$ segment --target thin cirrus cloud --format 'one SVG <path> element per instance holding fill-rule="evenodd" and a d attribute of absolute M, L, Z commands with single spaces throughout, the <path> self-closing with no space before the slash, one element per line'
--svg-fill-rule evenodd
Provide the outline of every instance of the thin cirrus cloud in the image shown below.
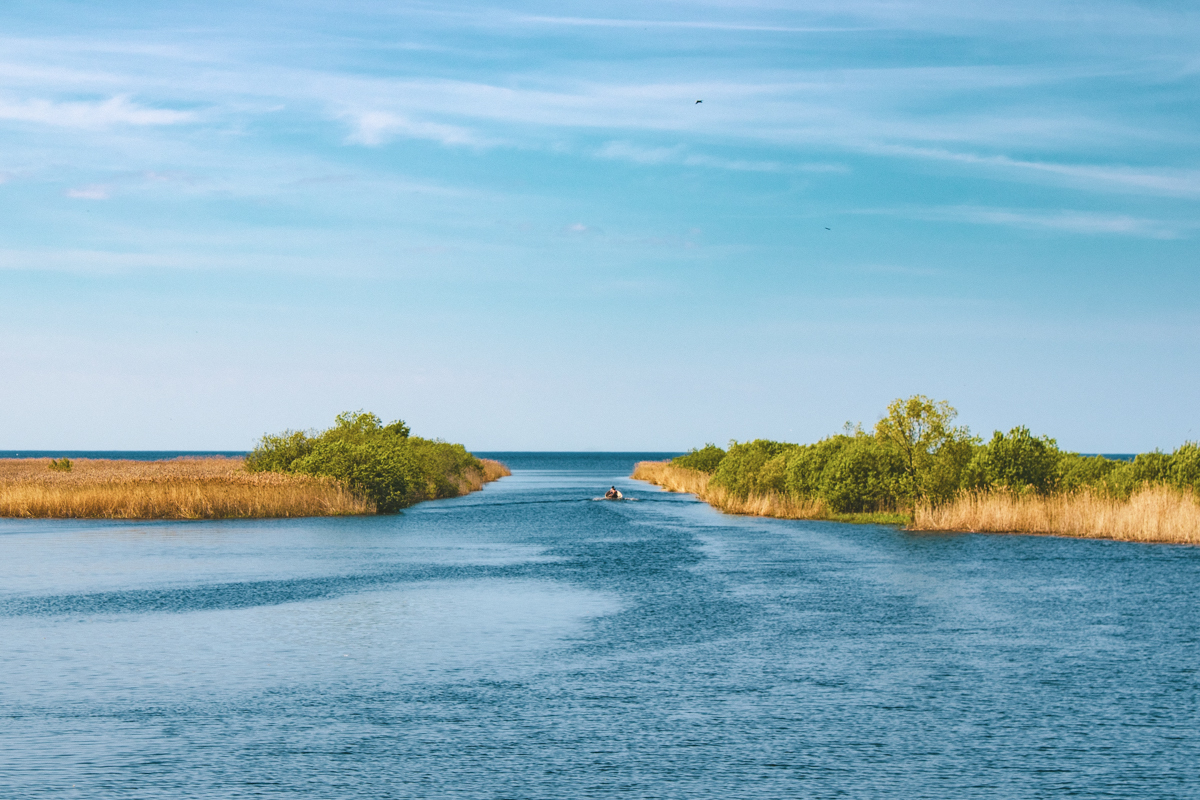
<path fill-rule="evenodd" d="M 1075 234 L 1128 236 L 1163 240 L 1184 238 L 1196 225 L 1130 215 L 1065 209 L 1045 210 L 1015 209 L 972 206 L 950 206 L 945 207 L 862 210 L 856 213 L 896 216 L 924 221 L 1005 226 L 1034 230 L 1058 231 Z"/>
<path fill-rule="evenodd" d="M 343 111 L 338 116 L 349 121 L 352 129 L 347 138 L 347 142 L 370 146 L 379 146 L 396 137 L 430 140 L 445 145 L 483 146 L 487 142 L 473 132 L 460 126 L 413 119 L 408 116 L 386 111 Z"/>
<path fill-rule="evenodd" d="M 110 198 L 112 189 L 108 186 L 99 184 L 92 184 L 84 186 L 68 189 L 64 192 L 65 196 L 73 199 L 92 200 L 106 200 Z"/>
<path fill-rule="evenodd" d="M 1139 167 L 1117 164 L 1074 164 L 1018 159 L 1003 155 L 983 155 L 962 151 L 901 145 L 867 145 L 864 151 L 934 161 L 946 161 L 988 168 L 1005 172 L 1050 178 L 1087 188 L 1187 198 L 1200 196 L 1200 170 L 1185 168 Z"/>
<path fill-rule="evenodd" d="M 173 125 L 190 121 L 195 117 L 191 112 L 145 107 L 132 102 L 128 96 L 118 95 L 102 101 L 74 101 L 58 102 L 42 99 L 33 99 L 22 102 L 0 101 L 0 120 L 35 123 L 59 127 L 91 129 L 105 128 L 116 125 L 149 126 Z"/>
<path fill-rule="evenodd" d="M 761 172 L 846 172 L 850 170 L 845 165 L 828 163 L 788 163 L 770 160 L 733 159 L 693 152 L 683 145 L 668 147 L 644 147 L 623 141 L 610 141 L 595 151 L 594 155 L 599 158 L 624 161 L 645 165 L 677 164 L 685 166 L 697 166 L 738 171 Z"/>

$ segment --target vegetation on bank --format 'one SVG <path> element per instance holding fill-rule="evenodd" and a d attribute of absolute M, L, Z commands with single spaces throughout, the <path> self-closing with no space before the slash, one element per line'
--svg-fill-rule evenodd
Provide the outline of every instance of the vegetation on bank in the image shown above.
<path fill-rule="evenodd" d="M 330 478 L 369 500 L 380 513 L 391 513 L 425 500 L 453 497 L 480 489 L 485 483 L 511 473 L 500 463 L 476 458 L 461 445 L 412 436 L 403 420 L 384 425 L 376 415 L 359 411 L 337 415 L 334 426 L 320 433 L 292 431 L 264 436 L 245 460 L 246 470 L 251 473 L 268 472 Z"/>
<path fill-rule="evenodd" d="M 374 512 L 373 503 L 331 479 L 273 473 L 247 474 L 241 458 L 184 458 L 159 461 L 76 459 L 69 471 L 54 466 L 48 459 L 0 459 L 0 517 L 122 519 L 209 519 L 331 516 L 366 514 Z"/>
<path fill-rule="evenodd" d="M 512 473 L 499 462 L 476 458 L 459 445 L 413 437 L 403 421 L 384 425 L 372 414 L 359 412 L 339 415 L 333 428 L 319 433 L 292 432 L 265 436 L 248 458 L 185 458 L 160 461 L 37 459 L 0 459 L 0 517 L 147 519 L 209 519 L 356 515 L 393 512 L 423 500 L 457 496 L 481 488 L 486 483 Z"/>
<path fill-rule="evenodd" d="M 1200 445 L 1188 442 L 1171 453 L 1144 453 L 1127 462 L 1061 451 L 1053 438 L 1033 435 L 1025 426 L 994 433 L 987 443 L 954 423 L 957 413 L 949 404 L 920 396 L 895 400 L 871 432 L 848 425 L 846 431 L 806 446 L 765 440 L 732 443 L 726 451 L 711 444 L 665 463 L 642 463 L 633 475 L 673 490 L 690 491 L 723 511 L 795 518 L 877 521 L 882 517 L 926 530 L 982 530 L 1036 532 L 1200 542 Z"/>

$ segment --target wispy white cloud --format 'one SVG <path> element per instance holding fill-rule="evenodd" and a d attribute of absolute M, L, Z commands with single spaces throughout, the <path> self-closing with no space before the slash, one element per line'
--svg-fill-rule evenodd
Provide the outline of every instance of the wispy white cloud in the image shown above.
<path fill-rule="evenodd" d="M 457 145 L 482 146 L 486 143 L 477 135 L 464 127 L 428 121 L 416 120 L 404 115 L 386 111 L 347 111 L 338 115 L 350 121 L 353 129 L 346 141 L 369 146 L 377 146 L 397 137 L 431 140 L 446 145 Z"/>
<path fill-rule="evenodd" d="M 1184 197 L 1200 197 L 1200 170 L 1172 168 L 1142 168 L 1123 165 L 1103 165 L 1069 164 L 1018 159 L 1002 155 L 984 155 L 933 148 L 926 148 L 902 145 L 869 145 L 862 148 L 867 151 L 925 159 L 954 162 L 989 167 L 1012 172 L 1038 173 L 1069 180 L 1076 183 L 1160 195 Z"/>
<path fill-rule="evenodd" d="M 50 100 L 36 99 L 18 102 L 0 100 L 0 120 L 29 122 L 61 127 L 95 129 L 118 125 L 151 126 L 172 125 L 192 120 L 195 116 L 191 112 L 144 107 L 134 103 L 126 96 L 119 95 L 102 101 L 55 102 Z"/>
<path fill-rule="evenodd" d="M 625 161 L 647 165 L 674 164 L 753 172 L 845 172 L 849 169 L 843 165 L 824 163 L 790 163 L 778 161 L 728 158 L 693 152 L 683 145 L 668 147 L 642 147 L 626 141 L 609 141 L 594 152 L 600 158 Z"/>
<path fill-rule="evenodd" d="M 1029 229 L 1062 231 L 1069 233 L 1089 235 L 1113 235 L 1160 239 L 1176 239 L 1185 237 L 1199 225 L 1192 223 L 1185 223 L 1120 214 L 1062 209 L 1049 210 L 997 208 L 974 206 L 946 206 L 941 207 L 884 209 L 863 210 L 857 213 L 889 215 L 928 221 L 1007 226 Z"/>
<path fill-rule="evenodd" d="M 111 194 L 111 187 L 100 184 L 92 184 L 85 186 L 67 189 L 64 193 L 67 197 L 75 199 L 98 200 L 106 200 L 110 198 Z"/>
<path fill-rule="evenodd" d="M 518 23 L 573 27 L 652 29 L 706 30 L 778 33 L 813 33 L 846 32 L 862 29 L 855 27 L 800 26 L 693 20 L 662 20 L 629 18 L 577 17 L 523 15 L 513 18 Z"/>

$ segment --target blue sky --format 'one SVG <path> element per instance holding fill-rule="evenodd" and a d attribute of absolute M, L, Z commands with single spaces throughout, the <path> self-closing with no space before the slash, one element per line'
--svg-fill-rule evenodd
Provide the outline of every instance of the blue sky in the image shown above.
<path fill-rule="evenodd" d="M 5 2 L 0 18 L 0 448 L 248 448 L 262 432 L 329 425 L 337 411 L 362 408 L 476 449 L 673 449 L 759 437 L 811 442 L 852 421 L 873 424 L 889 400 L 918 392 L 950 401 L 977 433 L 1024 424 L 1082 452 L 1168 449 L 1200 436 L 1200 150 L 1200 13 L 1189 3 L 942 2 L 336 3 L 73 3 Z"/>

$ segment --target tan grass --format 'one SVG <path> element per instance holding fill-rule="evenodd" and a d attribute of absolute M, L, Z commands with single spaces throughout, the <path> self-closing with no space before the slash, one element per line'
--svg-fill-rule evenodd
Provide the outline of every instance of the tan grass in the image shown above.
<path fill-rule="evenodd" d="M 1200 544 L 1200 505 L 1194 495 L 1170 487 L 1152 486 L 1141 490 L 1125 500 L 1085 491 L 1071 494 L 1043 496 L 1032 495 L 1020 496 L 1006 492 L 975 493 L 963 495 L 953 502 L 935 507 L 926 504 L 917 507 L 912 529 L 936 531 L 1005 532 L 1167 543 Z"/>
<path fill-rule="evenodd" d="M 694 494 L 697 498 L 726 513 L 756 516 L 765 516 L 792 519 L 829 519 L 825 505 L 818 500 L 801 500 L 774 493 L 763 495 L 751 495 L 744 499 L 731 495 L 722 487 L 710 485 L 710 475 L 703 472 L 676 466 L 668 462 L 645 461 L 637 464 L 631 477 L 662 487 L 668 491 Z"/>
<path fill-rule="evenodd" d="M 241 458 L 184 458 L 161 461 L 75 459 L 69 472 L 50 471 L 48 459 L 0 459 L 0 517 L 142 519 L 195 519 L 329 516 L 375 513 L 375 505 L 334 481 L 306 476 L 245 472 Z"/>
<path fill-rule="evenodd" d="M 824 519 L 867 522 L 909 523 L 910 530 L 1025 533 L 1150 542 L 1200 544 L 1200 506 L 1195 495 L 1165 486 L 1146 487 L 1126 500 L 1089 492 L 1044 496 L 997 492 L 964 494 L 953 502 L 936 506 L 918 504 L 910 520 L 906 513 L 850 514 L 829 513 L 820 501 L 799 501 L 782 495 L 752 495 L 746 499 L 734 498 L 721 488 L 710 486 L 710 475 L 664 462 L 639 462 L 631 477 L 660 486 L 668 491 L 690 493 L 725 513 L 797 519 Z"/>
<path fill-rule="evenodd" d="M 460 495 L 481 490 L 486 483 L 511 475 L 511 470 L 501 462 L 489 459 L 478 459 L 483 466 L 482 472 L 474 469 L 469 469 L 464 472 L 464 476 L 456 483 Z"/>
<path fill-rule="evenodd" d="M 331 479 L 273 473 L 246 473 L 242 458 L 184 458 L 152 462 L 123 460 L 75 459 L 69 472 L 51 471 L 49 459 L 0 459 L 0 517 L 147 519 L 197 519 L 332 516 L 376 513 L 375 505 Z M 461 493 L 479 490 L 483 484 L 512 473 L 501 463 L 483 459 L 483 471 L 470 470 L 458 487 Z"/>

